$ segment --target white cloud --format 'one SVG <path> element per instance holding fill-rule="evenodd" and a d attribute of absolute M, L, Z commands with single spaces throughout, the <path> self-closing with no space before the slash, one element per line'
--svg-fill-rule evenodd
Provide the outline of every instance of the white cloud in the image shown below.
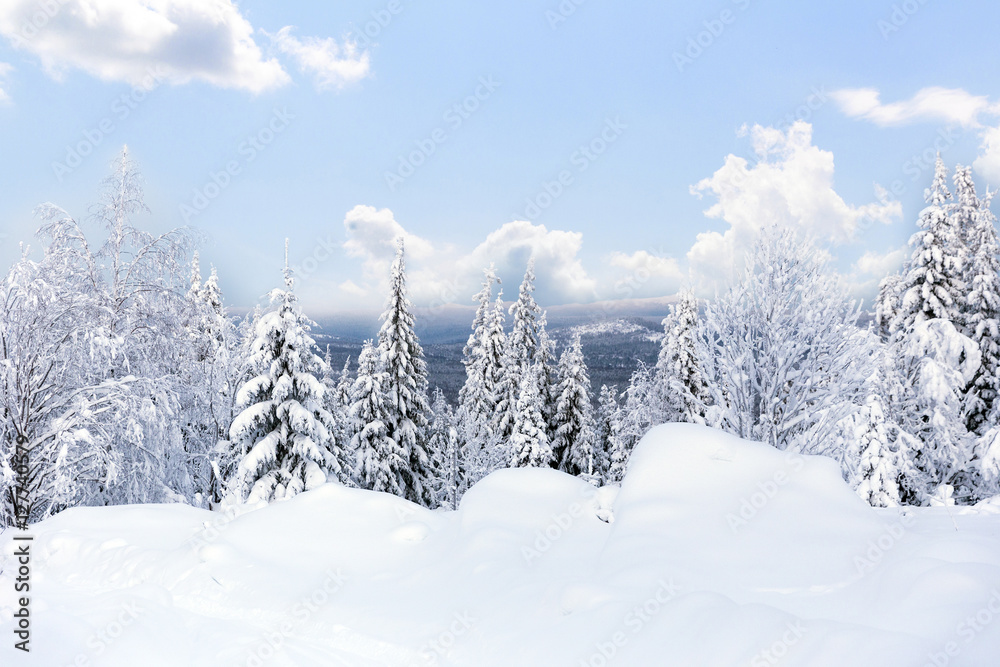
<path fill-rule="evenodd" d="M 687 256 L 695 281 L 704 289 L 716 282 L 728 280 L 731 272 L 742 265 L 743 254 L 756 239 L 762 227 L 774 225 L 795 229 L 808 236 L 839 243 L 851 242 L 862 223 L 874 221 L 888 223 L 902 216 L 901 206 L 898 201 L 855 206 L 847 204 L 833 188 L 834 174 L 833 154 L 812 145 L 812 126 L 799 120 L 784 132 L 774 128 L 755 126 L 748 131 L 759 162 L 751 166 L 746 159 L 729 154 L 722 167 L 711 176 L 691 187 L 691 192 L 700 197 L 709 192 L 717 201 L 705 211 L 706 216 L 724 220 L 730 227 L 723 232 L 706 232 L 699 234 Z"/>
<path fill-rule="evenodd" d="M 395 250 L 395 239 L 403 236 L 407 254 L 408 281 L 412 301 L 422 305 L 456 302 L 465 305 L 468 298 L 478 290 L 483 268 L 493 262 L 500 274 L 520 279 L 529 257 L 535 258 L 536 288 L 538 301 L 556 303 L 592 300 L 596 295 L 596 281 L 589 277 L 578 256 L 582 243 L 582 234 L 549 229 L 523 220 L 504 224 L 473 249 L 464 251 L 447 244 L 434 246 L 427 240 L 408 232 L 395 219 L 391 210 L 358 205 L 346 214 L 344 223 L 348 239 L 343 245 L 347 255 L 362 259 L 364 280 L 363 285 L 348 281 L 338 286 L 343 296 L 356 300 L 379 303 L 386 290 L 388 273 Z M 506 296 L 513 298 L 517 289 L 516 285 L 507 287 Z"/>
<path fill-rule="evenodd" d="M 962 89 L 951 89 L 939 87 L 927 87 L 919 90 L 911 99 L 884 104 L 880 100 L 879 90 L 872 88 L 842 89 L 831 93 L 831 97 L 837 102 L 843 112 L 850 117 L 868 120 L 880 126 L 894 126 L 923 121 L 933 121 L 960 125 L 964 127 L 980 127 L 979 117 L 983 114 L 996 114 L 998 110 L 997 104 L 992 104 L 986 96 L 975 96 Z"/>
<path fill-rule="evenodd" d="M 973 163 L 974 169 L 988 180 L 988 185 L 995 187 L 1000 183 L 1000 127 L 991 127 L 983 131 L 981 139 L 980 154 Z"/>
<path fill-rule="evenodd" d="M 349 256 L 361 258 L 363 262 L 365 279 L 370 280 L 382 280 L 387 276 L 395 251 L 395 240 L 402 236 L 408 257 L 412 259 L 424 259 L 434 252 L 430 242 L 407 232 L 395 219 L 391 210 L 384 208 L 379 210 L 372 206 L 358 205 L 346 213 L 344 224 L 348 240 L 343 245 Z"/>
<path fill-rule="evenodd" d="M 148 81 L 152 71 L 158 79 L 180 84 L 197 79 L 220 87 L 243 89 L 256 93 L 285 84 L 290 79 L 277 60 L 265 58 L 252 37 L 254 30 L 231 0 L 53 0 L 49 3 L 40 3 L 36 0 L 5 0 L 0 5 L 0 32 L 17 47 L 37 55 L 50 75 L 58 77 L 67 69 L 78 68 L 107 81 L 123 81 L 137 86 Z"/>
<path fill-rule="evenodd" d="M 293 28 L 287 25 L 274 35 L 269 35 L 273 45 L 278 51 L 291 57 L 299 64 L 300 70 L 314 74 L 316 89 L 340 88 L 347 84 L 361 80 L 369 74 L 370 69 L 369 56 L 366 51 L 359 52 L 355 43 L 348 41 L 341 45 L 331 38 L 306 37 L 301 40 L 291 35 Z"/>
<path fill-rule="evenodd" d="M 870 251 L 861 256 L 854 264 L 848 278 L 848 283 L 854 296 L 867 302 L 872 303 L 878 292 L 879 285 L 884 278 L 890 274 L 899 271 L 910 254 L 906 246 L 905 246 L 882 253 Z"/>
<path fill-rule="evenodd" d="M 664 296 L 676 293 L 684 281 L 686 275 L 675 258 L 644 250 L 640 250 L 630 254 L 614 251 L 608 258 L 609 266 L 620 270 L 617 274 L 608 276 L 607 280 L 609 289 L 605 289 L 607 298 Z"/>
<path fill-rule="evenodd" d="M 855 273 L 870 276 L 880 280 L 886 276 L 900 269 L 909 254 L 905 246 L 882 253 L 870 251 L 861 256 L 856 262 L 854 266 Z"/>

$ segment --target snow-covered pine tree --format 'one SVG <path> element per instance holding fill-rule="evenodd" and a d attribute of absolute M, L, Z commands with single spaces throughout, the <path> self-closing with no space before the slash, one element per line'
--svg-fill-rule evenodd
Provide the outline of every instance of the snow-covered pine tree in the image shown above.
<path fill-rule="evenodd" d="M 521 379 L 515 420 L 510 442 L 510 467 L 549 467 L 553 459 L 553 452 L 546 433 L 546 426 L 542 412 L 542 403 L 539 389 L 541 377 L 541 372 L 538 364 L 533 363 L 528 366 L 524 375 Z"/>
<path fill-rule="evenodd" d="M 293 291 L 294 279 L 288 265 L 286 240 L 284 288 L 270 292 L 270 301 L 277 306 L 262 316 L 257 325 L 251 350 L 253 365 L 261 371 L 240 388 L 237 400 L 241 411 L 230 427 L 230 443 L 239 451 L 244 452 L 231 488 L 237 499 L 253 502 L 286 499 L 325 483 L 329 477 L 338 478 L 344 471 L 342 449 L 333 441 L 331 416 L 324 406 L 325 388 L 317 376 L 323 375 L 324 362 L 314 351 L 315 343 L 309 333 L 312 323 L 303 315 Z"/>
<path fill-rule="evenodd" d="M 976 195 L 969 168 L 958 167 L 955 176 L 957 206 L 956 216 L 965 233 L 969 245 L 970 259 L 966 276 L 969 292 L 965 301 L 966 334 L 978 345 L 981 356 L 981 365 L 966 394 L 964 408 L 967 428 L 981 435 L 997 422 L 991 421 L 995 414 L 994 406 L 1000 393 L 1000 251 L 994 217 L 989 207 L 992 196 L 989 192 L 981 201 Z"/>
<path fill-rule="evenodd" d="M 536 352 L 536 361 L 539 365 L 540 373 L 540 384 L 539 388 L 543 409 L 543 413 L 547 426 L 547 434 L 551 442 L 554 440 L 558 426 L 556 417 L 559 394 L 560 374 L 555 343 L 549 336 L 547 329 L 547 317 L 544 311 L 538 321 L 538 346 Z M 552 465 L 558 465 L 555 460 Z"/>
<path fill-rule="evenodd" d="M 435 491 L 441 505 L 448 509 L 457 509 L 462 490 L 462 474 L 460 442 L 453 409 L 447 402 L 441 389 L 435 388 L 431 410 L 432 416 L 429 430 L 430 434 L 429 449 L 437 455 L 434 467 L 437 472 Z"/>
<path fill-rule="evenodd" d="M 491 339 L 495 319 L 492 288 L 499 281 L 492 264 L 484 272 L 484 279 L 481 290 L 474 298 L 478 303 L 471 333 L 463 350 L 463 363 L 466 373 L 466 379 L 459 393 L 459 406 L 458 417 L 463 443 L 463 466 L 471 476 L 477 479 L 481 476 L 479 469 L 485 455 L 484 448 L 492 442 L 497 400 L 498 376 L 502 371 L 503 332 L 501 320 L 499 348 L 490 347 L 497 343 Z"/>
<path fill-rule="evenodd" d="M 670 316 L 662 321 L 665 331 L 656 367 L 656 381 L 661 391 L 665 392 L 663 406 L 668 415 L 667 421 L 704 423 L 704 414 L 707 397 L 707 387 L 698 365 L 696 342 L 698 330 L 698 302 L 691 289 L 681 291 L 678 303 L 672 306 Z"/>
<path fill-rule="evenodd" d="M 598 399 L 598 405 L 595 417 L 594 438 L 594 451 L 596 471 L 600 478 L 602 484 L 609 481 L 611 464 L 611 451 L 617 448 L 620 440 L 621 418 L 617 395 L 617 388 L 613 386 L 602 385 Z"/>
<path fill-rule="evenodd" d="M 878 294 L 876 298 L 874 315 L 876 328 L 881 340 L 885 342 L 889 340 L 895 332 L 899 325 L 900 303 L 904 281 L 903 276 L 897 272 L 889 275 L 880 282 Z"/>
<path fill-rule="evenodd" d="M 324 407 L 331 416 L 331 436 L 334 442 L 338 443 L 341 453 L 341 472 L 338 476 L 343 483 L 352 484 L 354 477 L 354 458 L 349 448 L 350 439 L 353 434 L 351 430 L 351 422 L 349 414 L 349 405 L 345 405 L 348 399 L 342 397 L 341 390 L 349 392 L 349 386 L 341 387 L 343 371 L 335 375 L 331 360 L 331 352 L 328 344 L 323 358 L 324 362 L 321 380 L 324 388 L 323 403 Z"/>
<path fill-rule="evenodd" d="M 950 321 L 944 318 L 931 318 L 919 322 L 903 334 L 893 353 L 897 356 L 905 390 L 898 411 L 902 429 L 915 437 L 900 451 L 901 481 L 901 499 L 904 504 L 923 504 L 943 486 L 953 484 L 955 476 L 968 468 L 971 462 L 973 442 L 962 418 L 962 392 L 972 379 L 980 364 L 979 348 L 972 340 L 960 333 Z"/>
<path fill-rule="evenodd" d="M 612 449 L 611 465 L 613 469 L 612 478 L 621 481 L 617 474 L 623 475 L 628 458 L 633 448 L 651 427 L 662 423 L 663 412 L 656 398 L 659 394 L 656 385 L 655 368 L 651 368 L 640 362 L 637 368 L 631 375 L 629 384 L 622 396 L 624 400 L 620 410 L 621 416 L 617 447 Z"/>
<path fill-rule="evenodd" d="M 555 435 L 552 441 L 553 466 L 572 475 L 585 475 L 593 477 L 599 464 L 595 462 L 593 420 L 590 379 L 583 354 L 580 335 L 577 334 L 570 345 L 562 352 L 559 363 L 559 379 L 554 420 Z"/>
<path fill-rule="evenodd" d="M 353 424 L 353 433 L 350 448 L 355 455 L 355 481 L 360 488 L 403 496 L 406 487 L 404 470 L 407 466 L 406 451 L 391 438 L 388 429 L 389 413 L 384 390 L 386 379 L 383 359 L 379 348 L 367 340 L 358 358 L 357 376 L 352 387 L 350 416 Z"/>
<path fill-rule="evenodd" d="M 910 332 L 918 322 L 940 317 L 952 322 L 958 330 L 962 330 L 962 306 L 965 300 L 964 269 L 962 262 L 964 253 L 962 240 L 951 215 L 951 195 L 947 187 L 947 171 L 939 155 L 936 162 L 934 178 L 931 187 L 925 192 L 926 207 L 921 211 L 918 222 L 919 229 L 911 238 L 909 243 L 914 250 L 905 268 L 903 283 L 900 287 L 899 318 L 898 331 Z"/>
<path fill-rule="evenodd" d="M 513 373 L 518 380 L 523 377 L 529 365 L 534 363 L 538 347 L 540 309 L 533 298 L 535 276 L 534 271 L 534 259 L 530 258 L 528 262 L 517 300 L 509 309 L 512 319 L 513 328 L 508 340 L 511 361 L 513 365 L 508 371 Z"/>
<path fill-rule="evenodd" d="M 856 492 L 873 507 L 894 507 L 899 505 L 899 475 L 898 454 L 891 445 L 886 415 L 886 406 L 881 396 L 874 391 L 868 395 L 856 435 L 860 456 L 858 475 L 860 481 Z"/>
<path fill-rule="evenodd" d="M 404 450 L 407 464 L 401 471 L 403 475 L 403 497 L 428 507 L 434 506 L 432 457 L 426 451 L 429 406 L 427 396 L 427 371 L 422 349 L 415 333 L 411 305 L 407 297 L 403 238 L 397 239 L 397 250 L 390 274 L 389 296 L 380 319 L 382 323 L 378 336 L 378 345 L 385 364 L 386 381 L 385 389 L 388 436 Z"/>

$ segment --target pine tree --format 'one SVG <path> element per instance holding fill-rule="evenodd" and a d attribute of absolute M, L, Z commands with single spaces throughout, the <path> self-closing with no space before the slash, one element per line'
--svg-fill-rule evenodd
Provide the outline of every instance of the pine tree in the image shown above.
<path fill-rule="evenodd" d="M 976 195 L 969 168 L 958 167 L 955 176 L 957 207 L 956 216 L 965 231 L 971 255 L 967 280 L 970 289 L 966 299 L 966 334 L 978 345 L 981 355 L 981 364 L 965 397 L 966 423 L 970 431 L 981 434 L 992 425 L 991 421 L 1000 388 L 1000 256 L 995 219 L 989 208 L 990 193 L 981 201 Z"/>
<path fill-rule="evenodd" d="M 560 372 L 558 366 L 558 360 L 556 356 L 555 343 L 548 335 L 546 314 L 544 311 L 538 321 L 538 346 L 536 352 L 536 361 L 539 365 L 540 371 L 540 384 L 539 388 L 542 405 L 542 411 L 547 427 L 547 434 L 550 440 L 554 440 L 558 426 L 556 414 L 559 397 Z"/>
<path fill-rule="evenodd" d="M 900 325 L 900 304 L 904 277 L 898 273 L 889 275 L 880 282 L 879 289 L 875 304 L 875 320 L 876 328 L 881 340 L 886 343 L 891 338 Z"/>
<path fill-rule="evenodd" d="M 492 339 L 496 317 L 492 292 L 493 284 L 499 282 L 492 264 L 484 273 L 483 289 L 473 298 L 479 303 L 469 338 L 463 350 L 466 379 L 459 393 L 460 417 L 463 439 L 465 443 L 463 457 L 468 463 L 467 468 L 478 468 L 484 456 L 483 449 L 493 440 L 495 413 L 498 398 L 496 394 L 499 384 L 497 379 L 502 371 L 503 337 L 502 311 L 500 311 L 500 341 Z M 478 479 L 478 470 L 471 473 Z"/>
<path fill-rule="evenodd" d="M 943 485 L 952 483 L 954 475 L 961 472 L 970 464 L 973 442 L 962 418 L 962 392 L 971 381 L 980 364 L 978 347 L 967 337 L 960 333 L 950 321 L 942 318 L 933 318 L 918 323 L 902 337 L 895 349 L 905 390 L 898 412 L 901 427 L 915 438 L 901 453 L 901 499 L 906 504 L 923 504 Z"/>
<path fill-rule="evenodd" d="M 546 432 L 546 426 L 542 412 L 541 398 L 539 388 L 541 374 L 539 366 L 533 363 L 529 365 L 521 380 L 515 420 L 510 442 L 510 467 L 548 467 L 553 459 L 553 453 Z"/>
<path fill-rule="evenodd" d="M 521 378 L 530 365 L 536 361 L 539 337 L 539 320 L 541 316 L 541 310 L 534 300 L 533 293 L 535 288 L 534 259 L 529 260 L 523 280 L 520 286 L 518 299 L 510 308 L 509 312 L 512 316 L 513 329 L 509 337 L 509 345 L 513 366 L 511 370 L 517 378 Z"/>
<path fill-rule="evenodd" d="M 317 376 L 322 376 L 324 363 L 314 352 L 315 343 L 309 333 L 312 324 L 302 313 L 293 291 L 294 281 L 287 263 L 287 245 L 286 241 L 285 288 L 273 290 L 269 299 L 278 306 L 261 317 L 257 325 L 252 346 L 253 365 L 261 371 L 240 388 L 237 399 L 241 411 L 231 425 L 230 438 L 232 445 L 244 453 L 232 487 L 238 497 L 249 502 L 279 500 L 316 487 L 327 481 L 327 470 L 333 477 L 342 473 L 331 431 L 332 417 L 324 406 L 324 388 Z"/>
<path fill-rule="evenodd" d="M 869 394 L 863 415 L 856 434 L 860 455 L 860 463 L 858 473 L 860 481 L 856 492 L 873 507 L 894 507 L 899 505 L 898 464 L 898 456 L 890 444 L 886 414 L 886 407 L 881 396 L 874 392 Z"/>
<path fill-rule="evenodd" d="M 384 361 L 378 347 L 373 346 L 372 341 L 366 341 L 358 358 L 357 376 L 352 387 L 350 417 L 352 421 L 352 438 L 350 447 L 355 455 L 355 481 L 360 488 L 402 496 L 406 490 L 407 477 L 405 470 L 408 464 L 406 450 L 391 438 L 388 427 L 390 416 L 385 394 L 386 375 L 384 371 Z"/>
<path fill-rule="evenodd" d="M 509 312 L 512 316 L 513 328 L 507 339 L 502 366 L 504 375 L 498 392 L 497 421 L 494 443 L 504 447 L 512 434 L 517 416 L 517 404 L 521 383 L 530 366 L 535 360 L 539 337 L 538 322 L 541 312 L 533 297 L 534 285 L 534 260 L 530 258 L 519 291 L 518 300 L 510 307 Z M 541 405 L 541 409 L 544 417 L 545 406 Z"/>
<path fill-rule="evenodd" d="M 590 391 L 590 381 L 582 350 L 579 333 L 560 357 L 558 394 L 554 419 L 555 435 L 552 444 L 554 466 L 568 474 L 593 476 L 596 471 L 594 449 L 593 418 Z"/>
<path fill-rule="evenodd" d="M 429 507 L 435 504 L 432 487 L 433 476 L 432 461 L 426 450 L 426 430 L 428 425 L 427 372 L 422 349 L 414 330 L 414 320 L 410 310 L 411 305 L 407 297 L 403 239 L 397 239 L 397 250 L 390 274 L 390 291 L 385 310 L 380 317 L 382 325 L 378 335 L 379 347 L 385 361 L 388 436 L 403 449 L 408 465 L 402 469 L 404 477 L 403 498 Z"/>
<path fill-rule="evenodd" d="M 916 324 L 929 319 L 940 318 L 950 321 L 961 331 L 962 317 L 961 307 L 964 301 L 964 291 L 962 257 L 962 240 L 951 216 L 950 193 L 947 188 L 947 170 L 938 155 L 932 187 L 925 194 L 927 205 L 921 213 L 918 222 L 919 230 L 909 239 L 913 252 L 905 271 L 904 281 L 901 288 L 899 329 L 904 332 L 911 331 Z"/>
<path fill-rule="evenodd" d="M 671 307 L 671 315 L 663 320 L 665 336 L 662 342 L 656 369 L 657 382 L 661 390 L 667 393 L 664 409 L 677 414 L 670 415 L 669 421 L 704 422 L 704 407 L 707 400 L 707 386 L 699 368 L 696 346 L 698 323 L 698 303 L 692 290 L 683 290 L 678 303 Z"/>
<path fill-rule="evenodd" d="M 611 463 L 611 452 L 620 438 L 621 420 L 620 410 L 617 399 L 617 388 L 613 386 L 602 385 L 599 395 L 594 430 L 594 446 L 595 472 L 603 483 L 608 482 Z"/>
<path fill-rule="evenodd" d="M 435 490 L 442 506 L 448 509 L 457 509 L 462 489 L 462 477 L 460 443 L 453 410 L 446 400 L 440 388 L 436 388 L 433 395 L 429 450 L 437 455 L 434 467 L 437 472 Z"/>

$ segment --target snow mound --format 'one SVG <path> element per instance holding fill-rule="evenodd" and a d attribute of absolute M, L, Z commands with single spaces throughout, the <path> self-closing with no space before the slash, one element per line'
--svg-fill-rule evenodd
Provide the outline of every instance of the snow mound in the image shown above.
<path fill-rule="evenodd" d="M 0 626 L 0 664 L 148 666 L 471 665 L 906 665 L 988 665 L 1000 654 L 1000 513 L 943 507 L 901 511 L 872 511 L 842 482 L 835 464 L 822 458 L 794 456 L 702 427 L 675 424 L 655 428 L 638 444 L 623 486 L 600 489 L 550 469 L 501 470 L 469 490 L 456 512 L 430 511 L 393 496 L 327 484 L 283 502 L 224 514 L 174 505 L 72 509 L 33 527 L 31 656 L 13 650 L 13 531 L 0 535 Z"/>

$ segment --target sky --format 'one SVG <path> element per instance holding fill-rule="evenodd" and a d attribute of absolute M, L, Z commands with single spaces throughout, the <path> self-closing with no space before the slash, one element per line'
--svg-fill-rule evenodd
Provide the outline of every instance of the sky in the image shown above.
<path fill-rule="evenodd" d="M 0 7 L 0 264 L 15 262 L 21 242 L 36 245 L 34 207 L 51 201 L 84 222 L 113 161 L 126 145 L 144 175 L 148 213 L 135 222 L 155 232 L 188 225 L 203 235 L 202 272 L 217 268 L 228 305 L 247 308 L 280 282 L 285 237 L 298 278 L 297 291 L 312 315 L 380 308 L 396 236 L 405 238 L 412 300 L 419 304 L 470 303 L 486 265 L 496 263 L 508 298 L 514 295 L 529 256 L 535 259 L 542 305 L 670 295 L 687 284 L 707 296 L 725 282 L 764 225 L 793 226 L 829 245 L 836 266 L 862 295 L 870 296 L 881 277 L 901 266 L 938 150 L 949 168 L 972 164 L 978 189 L 1000 185 L 1000 89 L 994 72 L 1000 7 L 984 0 L 951 4 L 933 0 L 810 3 L 770 0 L 612 3 L 606 0 L 528 0 L 509 3 L 391 0 L 328 2 L 297 0 L 5 0 Z"/>

